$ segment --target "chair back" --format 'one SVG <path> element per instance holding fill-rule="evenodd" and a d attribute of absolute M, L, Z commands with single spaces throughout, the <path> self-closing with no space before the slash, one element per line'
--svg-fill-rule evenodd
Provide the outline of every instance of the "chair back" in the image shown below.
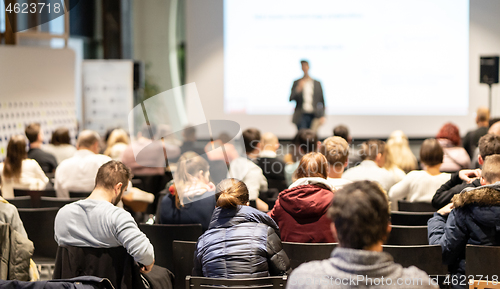
<path fill-rule="evenodd" d="M 67 204 L 80 200 L 82 199 L 80 198 L 66 198 L 48 197 L 41 197 L 40 203 L 40 207 L 42 208 L 46 208 L 53 207 L 61 208 Z"/>
<path fill-rule="evenodd" d="M 201 224 L 181 224 L 177 225 L 167 224 L 156 224 L 152 225 L 144 224 L 139 224 L 140 231 L 144 232 L 154 247 L 155 255 L 155 264 L 166 268 L 173 272 L 174 271 L 173 254 L 173 240 L 192 241 L 197 241 L 202 234 L 202 229 Z"/>
<path fill-rule="evenodd" d="M 186 276 L 192 275 L 192 270 L 194 266 L 194 253 L 196 249 L 197 242 L 193 241 L 185 241 L 173 240 L 173 257 L 174 269 L 175 281 L 174 288 L 179 289 L 185 288 L 185 282 Z"/>
<path fill-rule="evenodd" d="M 399 211 L 412 212 L 435 212 L 437 211 L 432 205 L 430 202 L 411 202 L 403 200 L 399 200 L 398 203 L 398 209 Z"/>
<path fill-rule="evenodd" d="M 427 225 L 427 221 L 432 217 L 434 213 L 432 212 L 406 212 L 395 211 L 391 212 L 391 221 L 392 225 L 415 226 L 425 226 Z"/>
<path fill-rule="evenodd" d="M 246 289 L 250 288 L 255 289 L 286 288 L 287 276 L 268 277 L 245 279 L 231 279 L 213 278 L 201 277 L 187 276 L 185 281 L 186 289 L 211 288 L 217 288 L 221 286 L 226 286 L 232 289 Z"/>
<path fill-rule="evenodd" d="M 35 251 L 34 249 L 33 259 L 43 258 L 42 259 L 47 258 L 53 260 L 55 259 L 58 246 L 54 238 L 54 221 L 59 208 L 55 207 L 51 208 L 22 208 L 18 209 L 19 214 L 29 239 L 34 243 Z"/>
<path fill-rule="evenodd" d="M 292 269 L 297 268 L 300 264 L 315 260 L 322 260 L 330 258 L 330 256 L 333 250 L 337 245 L 337 243 L 304 243 L 282 242 L 283 248 L 287 255 L 290 260 L 290 265 Z"/>
<path fill-rule="evenodd" d="M 40 202 L 41 196 L 54 197 L 56 197 L 56 193 L 55 190 L 30 190 L 14 189 L 14 196 L 18 197 L 19 196 L 31 196 L 31 207 L 34 208 L 39 208 L 40 206 Z"/>
<path fill-rule="evenodd" d="M 209 165 L 210 176 L 214 184 L 216 185 L 222 180 L 227 178 L 228 168 L 227 163 L 226 165 L 225 161 L 219 160 L 210 160 L 208 161 Z"/>
<path fill-rule="evenodd" d="M 71 192 L 70 190 L 69 194 L 70 198 L 75 198 L 84 199 L 88 197 L 91 193 L 92 192 Z"/>
<path fill-rule="evenodd" d="M 32 208 L 32 205 L 31 196 L 27 195 L 28 196 L 21 196 L 12 198 L 4 199 L 6 200 L 11 204 L 18 208 Z"/>
<path fill-rule="evenodd" d="M 500 246 L 492 246 L 472 245 L 468 244 L 466 247 L 466 267 L 465 272 L 467 276 L 471 275 L 475 276 L 479 275 L 483 275 L 483 279 L 486 280 L 486 275 L 491 282 L 493 275 L 500 275 Z"/>
<path fill-rule="evenodd" d="M 427 226 L 407 226 L 391 225 L 392 229 L 386 242 L 387 245 L 429 245 L 427 234 Z"/>
<path fill-rule="evenodd" d="M 448 271 L 446 265 L 443 265 L 442 260 L 441 245 L 429 245 L 407 246 L 403 246 L 383 245 L 383 251 L 392 255 L 395 262 L 400 264 L 404 267 L 415 266 L 424 271 L 429 275 L 435 276 L 436 275 L 446 275 Z"/>

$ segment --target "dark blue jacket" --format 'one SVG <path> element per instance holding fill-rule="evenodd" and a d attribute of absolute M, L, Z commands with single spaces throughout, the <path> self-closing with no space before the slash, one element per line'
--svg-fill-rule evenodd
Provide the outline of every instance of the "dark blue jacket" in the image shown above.
<path fill-rule="evenodd" d="M 199 239 L 195 253 L 193 275 L 217 278 L 249 278 L 266 277 L 270 275 L 283 275 L 290 269 L 289 259 L 283 250 L 278 227 L 274 221 L 266 214 L 248 206 L 239 206 L 233 209 L 215 208 L 209 228 Z"/>
<path fill-rule="evenodd" d="M 12 280 L 6 281 L 0 279 L 0 288 L 9 289 L 54 289 L 58 288 L 77 289 L 88 289 L 109 288 L 113 288 L 112 284 L 108 279 L 91 276 L 82 276 L 71 279 L 65 279 L 32 282 Z"/>
<path fill-rule="evenodd" d="M 201 196 L 202 198 L 195 199 L 193 202 L 186 203 L 181 209 L 176 208 L 175 198 L 171 193 L 167 194 L 162 200 L 160 211 L 160 224 L 201 224 L 203 231 L 207 230 L 214 210 L 216 205 L 216 202 L 214 192 L 207 192 Z"/>
<path fill-rule="evenodd" d="M 467 189 L 455 196 L 452 200 L 454 207 L 448 217 L 435 213 L 433 218 L 428 221 L 428 229 L 429 245 L 438 244 L 442 246 L 443 262 L 449 265 L 450 272 L 457 276 L 465 274 L 465 252 L 467 244 L 496 246 L 500 245 L 500 184 L 495 184 L 481 187 L 474 189 Z"/>

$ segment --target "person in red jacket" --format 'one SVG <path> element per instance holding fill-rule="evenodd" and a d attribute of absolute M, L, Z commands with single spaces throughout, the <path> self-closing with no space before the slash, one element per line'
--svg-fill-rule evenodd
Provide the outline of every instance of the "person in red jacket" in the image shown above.
<path fill-rule="evenodd" d="M 294 181 L 287 190 L 282 191 L 279 195 L 273 210 L 268 213 L 272 217 L 280 228 L 282 241 L 289 242 L 316 243 L 331 243 L 336 242 L 331 230 L 330 221 L 326 215 L 328 209 L 332 202 L 335 190 L 332 185 L 327 180 L 328 170 L 327 159 L 321 154 L 316 152 L 312 152 L 305 155 L 301 160 L 298 167 L 294 173 Z"/>

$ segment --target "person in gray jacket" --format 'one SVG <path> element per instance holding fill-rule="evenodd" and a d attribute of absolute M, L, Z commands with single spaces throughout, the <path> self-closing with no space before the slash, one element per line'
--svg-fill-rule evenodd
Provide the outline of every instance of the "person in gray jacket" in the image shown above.
<path fill-rule="evenodd" d="M 387 197 L 379 185 L 371 181 L 359 181 L 346 185 L 336 193 L 328 213 L 332 221 L 332 230 L 339 241 L 339 245 L 334 249 L 329 259 L 318 261 L 314 261 L 303 264 L 293 271 L 287 282 L 287 288 L 434 288 L 438 288 L 436 282 L 430 279 L 426 273 L 415 267 L 404 268 L 399 264 L 395 263 L 391 255 L 382 251 L 382 245 L 391 230 L 389 205 Z"/>

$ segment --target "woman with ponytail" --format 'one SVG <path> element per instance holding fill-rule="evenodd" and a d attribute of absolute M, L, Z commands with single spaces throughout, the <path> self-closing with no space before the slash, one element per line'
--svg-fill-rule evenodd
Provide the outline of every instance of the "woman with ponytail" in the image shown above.
<path fill-rule="evenodd" d="M 2 196 L 5 198 L 14 198 L 14 189 L 35 190 L 44 190 L 49 180 L 39 165 L 35 160 L 27 158 L 26 145 L 25 137 L 20 135 L 13 135 L 8 143 L 6 157 L 3 163 L 0 163 L 1 185 Z"/>
<path fill-rule="evenodd" d="M 245 184 L 235 179 L 225 179 L 218 184 L 216 193 L 217 207 L 214 212 L 208 230 L 200 237 L 196 246 L 193 275 L 216 278 L 253 278 L 282 275 L 288 272 L 290 268 L 289 259 L 283 250 L 278 226 L 267 214 L 249 206 L 249 193 Z"/>
<path fill-rule="evenodd" d="M 163 198 L 160 208 L 160 224 L 201 224 L 204 231 L 208 228 L 209 222 L 215 207 L 215 186 L 210 180 L 209 165 L 205 159 L 194 152 L 185 152 L 179 159 L 174 177 L 174 184 L 169 188 L 170 194 Z"/>

